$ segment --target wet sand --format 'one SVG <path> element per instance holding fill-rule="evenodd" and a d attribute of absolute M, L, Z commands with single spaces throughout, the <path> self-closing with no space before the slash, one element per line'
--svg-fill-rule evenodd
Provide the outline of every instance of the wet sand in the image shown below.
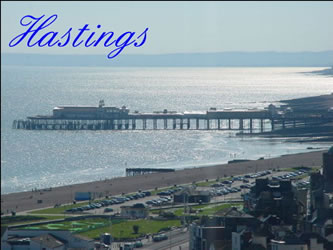
<path fill-rule="evenodd" d="M 97 198 L 125 193 L 136 192 L 140 189 L 146 190 L 174 185 L 178 185 L 208 179 L 213 179 L 220 177 L 257 172 L 263 170 L 270 169 L 287 168 L 305 166 L 309 167 L 322 165 L 322 155 L 324 151 L 317 151 L 315 152 L 303 153 L 278 157 L 270 159 L 243 162 L 237 163 L 216 165 L 216 166 L 192 168 L 166 173 L 160 173 L 130 177 L 120 177 L 112 179 L 72 185 L 52 188 L 49 192 L 45 190 L 14 193 L 1 195 L 1 212 L 7 213 L 13 210 L 17 212 L 30 210 L 40 208 L 50 207 L 60 203 L 62 204 L 72 202 L 75 192 L 93 192 Z M 42 200 L 42 203 L 38 203 L 38 200 Z"/>

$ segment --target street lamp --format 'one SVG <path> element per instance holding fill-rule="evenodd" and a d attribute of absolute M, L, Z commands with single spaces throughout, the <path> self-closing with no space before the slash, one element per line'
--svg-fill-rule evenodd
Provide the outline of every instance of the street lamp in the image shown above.
<path fill-rule="evenodd" d="M 170 230 L 169 235 L 169 240 L 170 250 L 171 250 L 171 231 L 173 230 Z"/>

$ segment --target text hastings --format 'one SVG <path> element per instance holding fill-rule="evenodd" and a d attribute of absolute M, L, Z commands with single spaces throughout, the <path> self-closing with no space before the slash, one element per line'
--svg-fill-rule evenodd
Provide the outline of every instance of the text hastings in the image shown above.
<path fill-rule="evenodd" d="M 114 45 L 116 48 L 109 53 L 107 57 L 110 59 L 114 58 L 121 53 L 124 48 L 132 44 L 136 47 L 140 47 L 145 43 L 147 35 L 148 27 L 139 35 L 135 38 L 135 32 L 126 31 L 113 40 L 114 32 L 102 32 L 96 40 L 95 37 L 95 32 L 89 32 L 88 24 L 86 24 L 81 28 L 76 31 L 71 28 L 59 38 L 58 32 L 52 31 L 41 34 L 43 30 L 55 22 L 58 16 L 55 14 L 45 19 L 45 14 L 39 17 L 35 17 L 31 15 L 25 15 L 20 21 L 20 25 L 28 27 L 25 32 L 18 35 L 10 41 L 9 46 L 14 47 L 21 43 L 26 38 L 28 47 L 32 47 L 36 46 L 42 47 L 46 46 L 51 47 L 56 46 L 60 47 L 71 46 L 76 47 L 83 45 L 86 47 L 97 47 L 104 39 L 104 47 L 108 47 Z M 90 33 L 89 37 L 85 41 L 80 39 L 84 33 Z M 101 24 L 97 24 L 97 29 L 101 28 Z M 36 37 L 38 33 L 42 37 Z"/>

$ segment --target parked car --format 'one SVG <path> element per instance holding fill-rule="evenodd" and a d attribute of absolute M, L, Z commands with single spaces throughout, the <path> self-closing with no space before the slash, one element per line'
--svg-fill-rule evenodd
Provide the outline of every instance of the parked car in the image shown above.
<path fill-rule="evenodd" d="M 144 191 L 143 194 L 144 192 L 145 196 L 151 196 L 151 192 L 149 191 Z"/>
<path fill-rule="evenodd" d="M 136 241 L 134 245 L 135 248 L 139 248 L 143 247 L 143 243 L 140 241 Z"/>
<path fill-rule="evenodd" d="M 126 250 L 130 250 L 134 249 L 135 246 L 133 245 L 135 244 L 127 243 L 125 244 L 124 245 L 123 249 Z"/>
<path fill-rule="evenodd" d="M 168 238 L 168 236 L 164 234 L 159 234 L 161 235 L 156 235 L 153 237 L 153 241 L 155 242 L 164 241 L 162 240 L 167 240 Z"/>
<path fill-rule="evenodd" d="M 114 208 L 105 208 L 104 211 L 104 213 L 111 212 L 115 211 L 112 209 Z"/>
<path fill-rule="evenodd" d="M 168 195 L 172 194 L 168 191 L 162 191 L 158 193 L 156 194 L 158 195 Z"/>

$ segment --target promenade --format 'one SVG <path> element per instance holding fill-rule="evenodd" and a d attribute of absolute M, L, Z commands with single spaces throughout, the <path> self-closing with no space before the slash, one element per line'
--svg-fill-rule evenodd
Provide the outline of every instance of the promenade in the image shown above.
<path fill-rule="evenodd" d="M 322 155 L 323 151 L 310 152 L 290 155 L 269 159 L 251 161 L 219 165 L 207 167 L 190 168 L 173 172 L 161 173 L 156 173 L 145 175 L 121 177 L 97 181 L 66 186 L 56 187 L 49 189 L 23 192 L 1 195 L 1 211 L 6 214 L 13 210 L 17 212 L 41 208 L 52 207 L 56 204 L 72 203 L 75 192 L 92 192 L 96 198 L 102 198 L 106 196 L 116 195 L 126 193 L 136 192 L 140 189 L 147 190 L 175 185 L 179 185 L 196 181 L 203 181 L 206 179 L 214 179 L 226 176 L 257 172 L 268 169 L 290 168 L 304 166 L 304 167 L 321 166 L 322 162 Z"/>

